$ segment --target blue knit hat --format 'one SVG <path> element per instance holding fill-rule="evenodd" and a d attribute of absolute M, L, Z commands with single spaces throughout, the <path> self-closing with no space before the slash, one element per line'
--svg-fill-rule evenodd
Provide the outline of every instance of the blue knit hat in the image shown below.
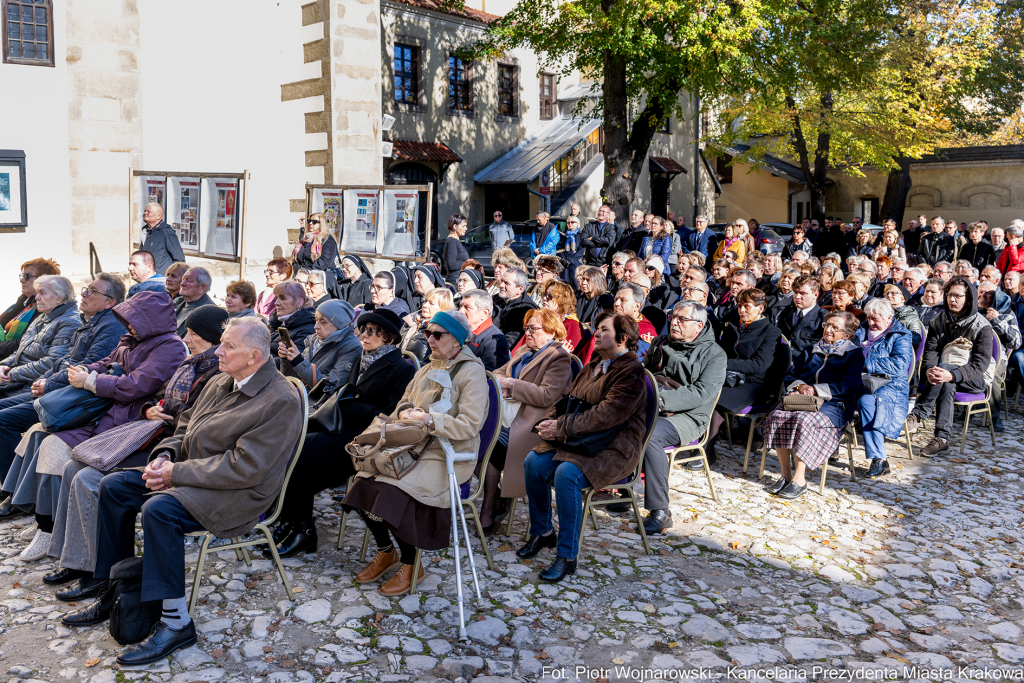
<path fill-rule="evenodd" d="M 429 322 L 440 326 L 453 336 L 460 345 L 464 345 L 468 336 L 470 331 L 458 320 L 448 312 L 444 311 L 439 311 L 432 316 Z"/>
<path fill-rule="evenodd" d="M 338 329 L 343 329 L 351 325 L 355 315 L 353 307 L 350 304 L 342 300 L 332 299 L 320 304 L 315 311 L 320 314 Z"/>

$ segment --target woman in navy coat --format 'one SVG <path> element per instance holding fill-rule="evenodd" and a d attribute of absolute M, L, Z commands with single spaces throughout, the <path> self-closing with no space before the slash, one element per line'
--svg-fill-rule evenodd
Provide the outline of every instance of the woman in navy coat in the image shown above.
<path fill-rule="evenodd" d="M 853 417 L 858 392 L 862 384 L 864 356 L 859 346 L 850 340 L 858 331 L 859 324 L 856 317 L 846 311 L 835 311 L 826 315 L 822 339 L 804 350 L 795 360 L 783 382 L 786 395 L 800 394 L 825 399 L 818 411 L 788 411 L 778 407 L 767 416 L 764 428 L 765 448 L 776 448 L 783 477 L 767 487 L 769 492 L 786 499 L 796 498 L 806 490 L 805 471 L 819 468 L 838 448 L 844 427 Z M 790 465 L 791 453 L 796 459 L 795 470 Z"/>

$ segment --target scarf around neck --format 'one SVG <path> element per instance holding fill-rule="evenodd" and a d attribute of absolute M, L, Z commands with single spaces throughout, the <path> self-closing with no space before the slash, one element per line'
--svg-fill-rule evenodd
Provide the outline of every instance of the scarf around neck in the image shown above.
<path fill-rule="evenodd" d="M 396 348 L 393 344 L 383 344 L 372 352 L 364 352 L 360 357 L 360 368 L 357 383 L 362 380 L 364 375 L 372 364 L 388 353 Z"/>
<path fill-rule="evenodd" d="M 218 347 L 216 344 L 206 351 L 199 354 L 192 355 L 185 359 L 172 376 L 164 393 L 166 399 L 172 399 L 186 405 L 191 389 L 196 377 L 204 374 L 213 368 L 219 365 L 219 360 L 215 354 Z"/>

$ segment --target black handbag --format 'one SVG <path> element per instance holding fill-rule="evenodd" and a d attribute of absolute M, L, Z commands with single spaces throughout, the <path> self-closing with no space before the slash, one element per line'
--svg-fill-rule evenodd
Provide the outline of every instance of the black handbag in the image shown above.
<path fill-rule="evenodd" d="M 746 380 L 746 376 L 741 373 L 727 370 L 724 385 L 728 387 L 735 387 L 744 384 Z"/>
<path fill-rule="evenodd" d="M 357 396 L 354 385 L 348 383 L 335 391 L 332 385 L 325 379 L 318 383 L 310 392 L 311 404 L 315 397 L 319 399 L 316 405 L 311 410 L 308 422 L 307 431 L 312 432 L 340 433 L 344 426 L 343 410 L 345 406 L 355 400 Z"/>
<path fill-rule="evenodd" d="M 43 395 L 34 400 L 33 404 L 40 421 L 46 431 L 53 433 L 78 428 L 93 422 L 106 414 L 114 402 L 113 398 L 100 397 L 87 389 L 69 385 Z M 119 376 L 123 374 L 120 364 L 112 363 L 105 374 Z"/>
<path fill-rule="evenodd" d="M 585 456 L 592 457 L 608 447 L 615 437 L 621 430 L 621 426 L 610 429 L 579 435 L 575 434 L 574 429 L 575 420 L 579 413 L 594 408 L 593 404 L 574 396 L 569 395 L 560 400 L 564 403 L 564 411 L 557 411 L 565 416 L 566 436 L 562 444 L 565 449 Z"/>
<path fill-rule="evenodd" d="M 119 644 L 124 645 L 139 642 L 147 638 L 162 615 L 162 601 L 143 602 L 141 598 L 143 561 L 141 557 L 132 557 L 116 563 L 110 570 L 110 583 L 100 599 L 101 604 L 108 605 L 110 610 L 109 633 Z"/>
<path fill-rule="evenodd" d="M 862 383 L 865 389 L 869 390 L 873 395 L 879 389 L 892 381 L 892 377 L 887 374 L 881 373 L 862 373 Z"/>

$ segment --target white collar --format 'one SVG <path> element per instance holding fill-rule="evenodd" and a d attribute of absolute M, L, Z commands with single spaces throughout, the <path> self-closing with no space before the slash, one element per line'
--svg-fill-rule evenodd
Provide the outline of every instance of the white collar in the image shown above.
<path fill-rule="evenodd" d="M 807 315 L 817 304 L 818 303 L 811 303 L 813 304 L 809 307 L 805 309 L 799 309 L 801 318 Z"/>
<path fill-rule="evenodd" d="M 255 373 L 251 375 L 242 380 L 235 380 L 234 383 L 233 390 L 236 391 L 240 390 L 245 384 L 251 380 Z"/>

